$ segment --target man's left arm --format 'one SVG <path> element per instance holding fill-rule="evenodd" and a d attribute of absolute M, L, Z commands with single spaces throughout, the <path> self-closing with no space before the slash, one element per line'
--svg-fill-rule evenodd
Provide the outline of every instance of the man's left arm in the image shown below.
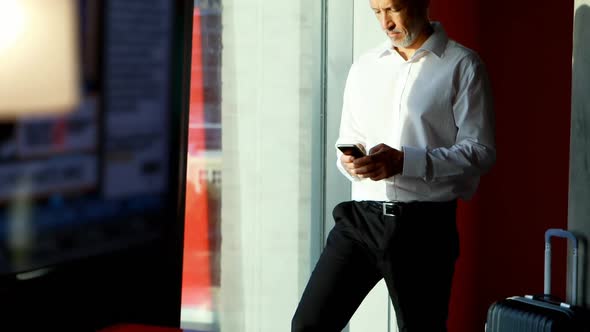
<path fill-rule="evenodd" d="M 496 158 L 495 139 L 494 135 L 495 125 L 495 120 L 493 112 L 493 103 L 490 84 L 484 64 L 476 56 L 475 60 L 467 58 L 459 65 L 460 75 L 453 109 L 453 113 L 457 129 L 456 142 L 453 146 L 436 148 L 427 150 L 404 146 L 403 151 L 404 158 L 402 176 L 419 177 L 432 182 L 443 181 L 458 177 L 479 176 L 489 171 L 495 162 Z"/>

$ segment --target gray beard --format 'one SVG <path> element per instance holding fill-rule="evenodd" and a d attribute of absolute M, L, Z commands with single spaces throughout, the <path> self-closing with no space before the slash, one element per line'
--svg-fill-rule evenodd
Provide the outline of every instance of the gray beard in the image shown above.
<path fill-rule="evenodd" d="M 406 48 L 412 45 L 420 34 L 422 29 L 422 25 L 420 24 L 416 24 L 410 29 L 408 29 L 408 32 L 406 36 L 400 41 L 396 41 L 392 40 L 392 44 L 395 48 L 396 47 Z"/>
<path fill-rule="evenodd" d="M 418 35 L 418 34 L 413 32 L 409 32 L 405 37 L 404 39 L 400 41 L 396 41 L 392 40 L 392 44 L 395 48 L 396 47 L 406 48 L 412 45 L 416 39 L 416 38 Z"/>

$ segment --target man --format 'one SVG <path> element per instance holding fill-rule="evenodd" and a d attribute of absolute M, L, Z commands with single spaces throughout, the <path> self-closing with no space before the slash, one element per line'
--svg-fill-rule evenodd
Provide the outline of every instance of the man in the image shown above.
<path fill-rule="evenodd" d="M 337 166 L 352 183 L 352 201 L 340 203 L 334 210 L 335 225 L 328 237 L 326 246 L 312 274 L 292 321 L 292 331 L 341 331 L 367 294 L 381 278 L 385 279 L 395 310 L 399 329 L 403 332 L 445 332 L 454 266 L 459 253 L 459 242 L 455 220 L 457 199 L 469 199 L 477 188 L 480 176 L 488 171 L 495 162 L 494 121 L 489 83 L 484 65 L 475 53 L 448 38 L 441 24 L 428 19 L 428 0 L 370 0 L 371 7 L 389 39 L 386 43 L 362 55 L 351 67 L 345 88 L 339 138 L 336 143 L 358 144 L 370 152 L 367 156 L 357 158 L 337 151 Z"/>

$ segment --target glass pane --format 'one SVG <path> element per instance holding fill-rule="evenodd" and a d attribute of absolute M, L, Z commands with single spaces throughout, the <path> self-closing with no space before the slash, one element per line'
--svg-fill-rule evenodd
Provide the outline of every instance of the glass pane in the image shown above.
<path fill-rule="evenodd" d="M 318 112 L 314 100 L 317 73 L 313 70 L 319 56 L 312 44 L 321 31 L 314 31 L 316 0 L 268 2 L 255 0 L 195 0 L 194 15 L 190 112 L 182 308 L 182 328 L 201 331 L 288 331 L 293 314 L 311 270 L 312 244 L 321 234 L 311 232 L 312 157 L 312 128 L 312 116 Z"/>

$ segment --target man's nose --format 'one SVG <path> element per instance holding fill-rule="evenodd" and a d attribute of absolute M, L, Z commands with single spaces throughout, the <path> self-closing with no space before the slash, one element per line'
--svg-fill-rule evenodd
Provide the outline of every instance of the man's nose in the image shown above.
<path fill-rule="evenodd" d="M 383 30 L 388 30 L 391 25 L 391 19 L 384 13 L 382 13 L 379 18 L 381 26 Z"/>

